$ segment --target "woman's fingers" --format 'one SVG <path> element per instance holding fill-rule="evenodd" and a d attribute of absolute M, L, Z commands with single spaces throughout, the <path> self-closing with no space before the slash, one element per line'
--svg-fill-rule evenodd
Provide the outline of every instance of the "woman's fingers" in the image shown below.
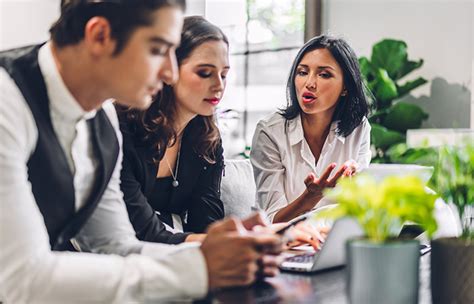
<path fill-rule="evenodd" d="M 336 167 L 336 163 L 331 163 L 326 169 L 324 172 L 316 182 L 317 183 L 321 184 L 321 183 L 325 184 L 331 173 L 334 169 Z"/>
<path fill-rule="evenodd" d="M 309 173 L 307 177 L 305 178 L 304 182 L 306 186 L 307 187 L 308 187 L 315 182 L 316 178 L 315 174 L 313 173 Z"/>
<path fill-rule="evenodd" d="M 348 169 L 344 170 L 343 176 L 346 177 L 350 177 L 354 175 L 355 171 L 352 170 L 352 168 L 346 168 Z"/>
<path fill-rule="evenodd" d="M 349 160 L 344 163 L 336 172 L 333 177 L 329 179 L 331 174 L 337 165 L 336 163 L 332 163 L 328 166 L 320 177 L 317 179 L 314 173 L 310 173 L 306 178 L 304 182 L 307 188 L 314 187 L 321 189 L 328 187 L 334 187 L 341 176 L 347 177 L 352 176 L 357 172 L 358 164 L 354 160 Z"/>
<path fill-rule="evenodd" d="M 353 160 L 349 160 L 344 163 L 348 168 L 349 168 L 355 173 L 357 170 L 359 166 L 359 164 L 355 161 Z"/>
<path fill-rule="evenodd" d="M 296 225 L 296 229 L 298 229 L 306 233 L 312 237 L 312 238 L 317 240 L 321 242 L 324 242 L 325 238 L 319 229 L 314 227 L 311 223 L 307 222 L 303 222 Z M 322 230 L 325 232 L 326 232 L 326 230 Z"/>
<path fill-rule="evenodd" d="M 343 174 L 347 168 L 344 164 L 343 166 L 341 166 L 333 177 L 327 182 L 328 186 L 333 187 L 334 187 L 337 181 Z"/>
<path fill-rule="evenodd" d="M 288 243 L 287 242 L 288 249 L 307 244 L 311 245 L 317 251 L 320 247 L 319 241 L 315 239 L 310 235 L 306 233 L 298 232 L 299 233 L 294 233 L 294 240 Z"/>
<path fill-rule="evenodd" d="M 324 236 L 319 233 L 318 229 L 314 228 L 311 224 L 303 222 L 298 224 L 294 227 L 292 231 L 294 239 L 299 242 L 309 244 L 319 251 L 320 248 L 320 243 L 324 241 Z"/>
<path fill-rule="evenodd" d="M 318 228 L 320 233 L 322 234 L 326 234 L 327 235 L 329 233 L 330 229 L 331 228 L 327 226 L 323 226 Z"/>

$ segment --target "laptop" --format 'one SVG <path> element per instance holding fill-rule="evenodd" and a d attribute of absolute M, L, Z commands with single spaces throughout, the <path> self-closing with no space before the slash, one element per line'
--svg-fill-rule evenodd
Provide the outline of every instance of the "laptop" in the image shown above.
<path fill-rule="evenodd" d="M 298 253 L 288 257 L 280 264 L 280 269 L 285 271 L 300 272 L 314 272 L 345 265 L 346 261 L 345 255 L 346 251 L 345 245 L 347 240 L 353 238 L 363 236 L 363 232 L 358 223 L 353 218 L 341 218 L 335 222 L 320 250 L 316 252 L 313 250 L 303 253 L 304 254 Z"/>

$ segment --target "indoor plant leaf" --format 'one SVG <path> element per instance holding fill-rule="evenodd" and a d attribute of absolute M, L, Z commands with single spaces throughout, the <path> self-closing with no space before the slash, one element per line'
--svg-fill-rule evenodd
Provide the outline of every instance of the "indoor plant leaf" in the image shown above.
<path fill-rule="evenodd" d="M 407 46 L 404 41 L 389 39 L 385 39 L 380 42 L 374 45 L 372 49 L 372 53 L 371 60 L 372 65 L 377 68 L 382 68 L 387 71 L 390 78 L 395 79 L 399 73 L 399 72 L 405 65 L 407 61 Z"/>
<path fill-rule="evenodd" d="M 474 232 L 470 226 L 469 221 L 464 221 L 463 217 L 467 206 L 474 206 L 474 143 L 467 141 L 467 143 L 461 147 L 453 146 L 445 146 L 440 149 L 439 158 L 437 166 L 438 170 L 436 184 L 437 190 L 446 202 L 452 203 L 457 207 L 461 222 L 463 226 L 463 233 L 462 237 L 468 240 L 474 238 Z"/>
<path fill-rule="evenodd" d="M 397 97 L 398 95 L 397 87 L 395 83 L 389 76 L 387 71 L 381 68 L 377 68 L 375 76 L 376 84 L 373 89 L 376 97 L 379 102 L 381 102 L 380 106 L 384 107 L 385 106 L 390 106 L 390 101 Z"/>
<path fill-rule="evenodd" d="M 395 130 L 404 133 L 408 129 L 416 129 L 420 127 L 423 120 L 428 119 L 428 114 L 423 111 L 420 107 L 416 105 L 403 102 L 398 102 L 390 108 L 384 120 L 384 125 L 389 129 Z"/>
<path fill-rule="evenodd" d="M 387 120 L 387 115 L 392 109 L 394 101 L 407 94 L 411 91 L 426 83 L 428 81 L 421 77 L 414 80 L 408 80 L 402 84 L 398 83 L 398 80 L 415 70 L 419 68 L 423 65 L 423 60 L 408 60 L 407 45 L 404 41 L 392 39 L 385 39 L 378 42 L 373 46 L 370 58 L 362 57 L 358 60 L 364 78 L 364 82 L 369 90 L 373 94 L 369 94 L 373 99 L 371 103 L 371 113 L 368 118 L 371 124 L 378 124 L 386 129 L 376 128 L 372 130 L 371 138 L 375 147 L 375 152 L 372 159 L 373 162 L 393 162 L 392 157 L 386 155 L 386 150 L 393 144 L 397 144 L 404 141 L 403 134 L 398 134 L 399 132 L 403 133 L 410 128 L 420 128 L 422 119 L 426 119 L 427 114 L 417 108 L 414 112 L 409 114 L 408 125 L 403 126 L 401 121 L 396 121 L 393 117 Z M 395 108 L 394 118 L 399 109 Z"/>
<path fill-rule="evenodd" d="M 397 80 L 400 79 L 411 72 L 419 68 L 423 65 L 424 62 L 423 59 L 418 60 L 420 61 L 409 61 L 411 60 L 406 61 L 402 68 L 399 71 L 395 79 Z"/>
<path fill-rule="evenodd" d="M 373 112 L 369 118 L 369 122 L 372 124 L 373 123 L 379 123 L 383 122 L 384 119 L 386 115 L 389 111 L 389 109 L 383 109 L 381 110 L 377 110 Z"/>
<path fill-rule="evenodd" d="M 421 77 L 418 78 L 412 81 L 408 81 L 404 84 L 400 86 L 397 87 L 399 96 L 398 95 L 399 98 L 405 95 L 414 89 L 428 82 L 427 81 L 427 80 Z"/>
<path fill-rule="evenodd" d="M 405 137 L 402 133 L 395 131 L 390 130 L 378 124 L 371 124 L 371 142 L 377 147 L 384 149 L 392 145 L 403 142 L 405 141 Z"/>
<path fill-rule="evenodd" d="M 390 176 L 377 183 L 373 177 L 361 173 L 352 179 L 342 179 L 335 188 L 325 191 L 325 196 L 339 203 L 332 210 L 319 213 L 316 217 L 335 216 L 345 216 L 354 217 L 360 224 L 368 239 L 374 242 L 383 242 L 396 235 L 404 222 L 413 222 L 418 224 L 426 230 L 429 236 L 436 230 L 437 226 L 434 216 L 435 201 L 438 196 L 426 191 L 424 182 L 417 176 Z"/>

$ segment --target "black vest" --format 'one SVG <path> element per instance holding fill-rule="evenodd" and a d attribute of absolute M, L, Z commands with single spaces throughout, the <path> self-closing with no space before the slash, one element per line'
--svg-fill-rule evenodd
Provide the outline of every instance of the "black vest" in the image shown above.
<path fill-rule="evenodd" d="M 119 152 L 119 146 L 115 131 L 106 114 L 102 109 L 97 112 L 96 116 L 88 121 L 93 143 L 94 153 L 98 161 L 98 166 L 93 187 L 85 206 L 76 212 L 73 179 L 66 157 L 52 126 L 49 108 L 49 100 L 45 83 L 38 64 L 38 51 L 41 46 L 34 46 L 11 50 L 0 53 L 0 66 L 4 68 L 17 85 L 32 112 L 38 131 L 38 140 L 34 151 L 27 164 L 28 170 L 28 176 L 36 202 L 43 216 L 49 237 L 52 250 L 66 250 L 70 248 L 69 239 L 75 236 L 96 208 L 107 186 L 116 165 Z"/>

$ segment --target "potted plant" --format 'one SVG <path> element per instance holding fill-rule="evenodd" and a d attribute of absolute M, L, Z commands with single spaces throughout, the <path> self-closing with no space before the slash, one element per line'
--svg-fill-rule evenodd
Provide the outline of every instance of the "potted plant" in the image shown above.
<path fill-rule="evenodd" d="M 431 266 L 431 286 L 433 303 L 474 303 L 474 229 L 473 224 L 474 210 L 474 143 L 469 143 L 462 147 L 445 146 L 440 148 L 436 183 L 435 187 L 445 201 L 455 206 L 457 210 L 461 224 L 462 232 L 458 238 L 443 238 L 432 241 Z"/>
<path fill-rule="evenodd" d="M 426 230 L 429 236 L 436 230 L 437 226 L 434 216 L 434 206 L 437 195 L 427 192 L 423 181 L 414 176 L 389 176 L 378 182 L 371 176 L 361 174 L 353 178 L 341 180 L 336 187 L 327 192 L 326 196 L 338 203 L 333 209 L 321 212 L 317 217 L 339 217 L 346 216 L 355 218 L 360 225 L 365 234 L 364 238 L 349 240 L 346 246 L 346 255 L 348 271 L 348 280 L 347 291 L 351 303 L 418 303 L 419 241 L 411 239 L 401 239 L 397 237 L 403 224 L 407 222 L 416 223 Z"/>
<path fill-rule="evenodd" d="M 392 162 L 390 155 L 390 149 L 398 144 L 405 142 L 406 130 L 419 128 L 423 120 L 427 119 L 429 115 L 416 105 L 399 101 L 401 98 L 420 86 L 428 82 L 425 78 L 419 77 L 413 80 L 402 81 L 410 73 L 423 65 L 423 60 L 413 61 L 408 59 L 407 49 L 407 45 L 404 41 L 391 39 L 384 39 L 373 46 L 370 59 L 366 57 L 359 58 L 360 67 L 366 84 L 371 93 L 373 94 L 372 113 L 369 118 L 372 127 L 371 134 L 371 140 L 376 152 L 372 161 L 385 163 Z"/>

